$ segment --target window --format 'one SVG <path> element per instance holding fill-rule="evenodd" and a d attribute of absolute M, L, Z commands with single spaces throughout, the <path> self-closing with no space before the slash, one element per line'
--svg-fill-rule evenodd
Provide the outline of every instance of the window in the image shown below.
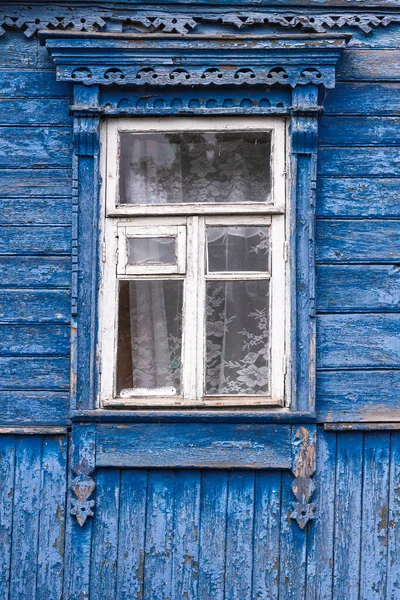
<path fill-rule="evenodd" d="M 288 402 L 285 379 L 289 334 L 287 281 L 286 154 L 285 148 L 286 128 L 284 119 L 260 118 L 191 118 L 170 119 L 108 119 L 103 131 L 104 195 L 104 236 L 102 285 L 100 307 L 101 403 L 105 406 L 237 406 L 254 405 L 281 406 Z"/>

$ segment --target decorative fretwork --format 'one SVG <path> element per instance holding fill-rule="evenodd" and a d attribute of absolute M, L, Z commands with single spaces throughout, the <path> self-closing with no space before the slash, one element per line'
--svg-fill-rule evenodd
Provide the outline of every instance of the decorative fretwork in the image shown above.
<path fill-rule="evenodd" d="M 18 9 L 11 5 L 0 10 L 0 35 L 4 34 L 7 28 L 22 31 L 27 37 L 31 37 L 41 30 L 98 31 L 102 30 L 148 32 L 189 34 L 201 29 L 202 25 L 216 24 L 222 33 L 239 29 L 243 31 L 255 26 L 262 27 L 269 31 L 279 29 L 323 33 L 330 30 L 346 28 L 357 29 L 367 34 L 376 28 L 400 22 L 400 15 L 380 13 L 323 13 L 318 12 L 308 13 L 295 11 L 285 12 L 253 12 L 249 11 L 221 12 L 193 12 L 189 14 L 178 12 L 171 13 L 160 10 L 126 10 L 114 11 L 98 8 L 82 8 L 71 6 L 40 6 L 27 8 L 22 6 Z"/>
<path fill-rule="evenodd" d="M 78 523 L 81 527 L 83 526 L 89 516 L 95 515 L 92 509 L 95 503 L 94 499 L 89 499 L 96 487 L 94 481 L 89 474 L 80 473 L 72 480 L 71 489 L 75 497 L 71 499 L 72 506 L 71 515 L 75 516 Z"/>
<path fill-rule="evenodd" d="M 316 442 L 316 431 L 314 426 L 300 426 L 294 430 L 293 445 L 295 450 L 293 460 L 292 471 L 295 477 L 292 486 L 293 493 L 297 501 L 293 503 L 293 510 L 290 515 L 292 519 L 296 520 L 300 528 L 303 530 L 309 521 L 315 518 L 315 504 L 310 502 L 316 488 L 315 484 L 312 478 L 315 472 Z"/>

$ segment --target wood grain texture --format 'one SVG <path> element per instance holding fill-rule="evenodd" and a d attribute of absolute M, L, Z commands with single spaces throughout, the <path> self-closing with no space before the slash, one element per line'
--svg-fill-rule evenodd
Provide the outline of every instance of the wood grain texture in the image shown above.
<path fill-rule="evenodd" d="M 393 221 L 373 220 L 358 221 L 318 220 L 316 230 L 316 240 L 317 244 L 316 253 L 317 262 L 322 263 L 384 263 L 400 263 L 400 220 Z"/>
<path fill-rule="evenodd" d="M 0 176 L 2 183 L 1 197 L 18 198 L 61 197 L 71 196 L 72 191 L 72 178 L 70 169 L 30 169 L 18 170 L 18 175 L 16 178 L 16 173 L 14 169 L 0 169 Z"/>
<path fill-rule="evenodd" d="M 371 49 L 351 49 L 344 52 L 337 66 L 337 79 L 340 81 L 368 81 L 375 82 L 380 80 L 387 81 L 398 81 L 400 77 L 399 61 L 400 53 L 400 49 L 387 49 L 378 51 Z"/>
<path fill-rule="evenodd" d="M 68 420 L 69 396 L 68 392 L 37 391 L 2 391 L 0 397 L 0 423 L 3 425 L 22 426 L 39 424 L 44 425 L 66 425 Z"/>
<path fill-rule="evenodd" d="M 399 146 L 400 142 L 400 117 L 384 116 L 385 117 L 365 116 L 341 116 L 329 117 L 325 116 L 320 120 L 319 131 L 319 143 L 323 146 L 342 146 L 346 147 L 361 146 Z"/>
<path fill-rule="evenodd" d="M 1 225 L 57 225 L 71 224 L 71 202 L 70 198 L 4 198 L 0 199 L 0 221 Z M 19 180 L 19 173 L 16 179 Z"/>
<path fill-rule="evenodd" d="M 21 99 L 38 98 L 42 99 L 49 98 L 61 98 L 67 101 L 72 97 L 72 85 L 57 81 L 53 71 L 33 70 L 17 70 L 13 71 L 7 70 L 3 67 L 0 73 L 0 97 L 10 99 Z"/>
<path fill-rule="evenodd" d="M 0 357 L 0 390 L 65 390 L 69 389 L 69 374 L 70 362 L 67 357 Z"/>
<path fill-rule="evenodd" d="M 22 100 L 10 99 L 0 99 L 0 126 L 10 126 L 15 125 L 19 126 L 32 125 L 36 127 L 45 125 L 48 126 L 72 126 L 72 118 L 69 113 L 69 98 L 63 98 L 61 99 L 49 99 L 45 101 L 42 99 Z"/>
<path fill-rule="evenodd" d="M 149 467 L 175 467 L 179 468 L 192 467 L 225 468 L 289 468 L 291 463 L 290 426 L 211 424 L 188 424 L 99 425 L 97 429 L 97 466 Z"/>
<path fill-rule="evenodd" d="M 37 168 L 60 167 L 71 167 L 72 133 L 70 129 L 46 127 L 35 128 L 29 127 L 0 127 L 0 168 Z"/>
<path fill-rule="evenodd" d="M 400 269 L 394 265 L 322 265 L 317 267 L 316 274 L 317 302 L 317 311 L 322 312 L 364 312 L 368 313 L 377 312 L 398 312 L 400 308 Z M 367 320 L 364 326 L 367 327 Z"/>
<path fill-rule="evenodd" d="M 71 228 L 67 226 L 11 226 L 10 225 L 0 227 L 0 254 L 33 254 L 37 255 L 42 254 L 69 254 L 71 251 Z"/>
<path fill-rule="evenodd" d="M 69 355 L 69 344 L 70 332 L 68 326 L 40 325 L 33 326 L 11 325 L 0 325 L 0 355 L 5 356 L 16 355 Z"/>
<path fill-rule="evenodd" d="M 319 175 L 328 176 L 351 177 L 362 177 L 369 176 L 390 178 L 391 177 L 400 177 L 400 149 L 397 147 L 351 147 L 347 148 L 337 147 L 320 147 L 319 152 L 318 171 Z"/>
<path fill-rule="evenodd" d="M 71 258 L 68 256 L 3 256 L 0 256 L 0 277 L 1 287 L 8 288 L 34 288 L 38 287 L 43 288 L 69 288 L 71 284 Z"/>
<path fill-rule="evenodd" d="M 4 290 L 0 290 L 0 323 L 69 323 L 70 319 L 70 298 L 71 294 L 69 290 L 55 290 L 41 289 L 27 290 L 8 289 Z"/>
<path fill-rule="evenodd" d="M 329 115 L 333 114 L 360 115 L 380 115 L 384 114 L 393 115 L 400 114 L 400 102 L 399 98 L 400 84 L 383 82 L 379 83 L 371 82 L 366 83 L 354 82 L 338 82 L 334 90 L 330 90 L 324 103 L 325 114 Z"/>
<path fill-rule="evenodd" d="M 11 435 L 0 436 L 0 545 L 2 550 L 0 553 L 0 596 L 1 600 L 8 600 L 9 595 L 11 556 L 12 528 L 15 470 L 15 437 Z"/>

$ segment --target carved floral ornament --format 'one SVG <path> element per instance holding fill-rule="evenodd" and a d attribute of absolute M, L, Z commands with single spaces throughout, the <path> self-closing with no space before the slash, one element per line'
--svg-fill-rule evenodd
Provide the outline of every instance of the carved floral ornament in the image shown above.
<path fill-rule="evenodd" d="M 344 12 L 326 13 L 322 14 L 317 11 L 306 13 L 302 11 L 270 11 L 258 12 L 242 10 L 222 12 L 201 10 L 201 14 L 193 9 L 192 13 L 173 12 L 161 10 L 108 10 L 94 7 L 84 9 L 72 6 L 50 6 L 22 7 L 18 9 L 11 5 L 0 10 L 0 35 L 4 35 L 7 29 L 22 31 L 29 38 L 34 36 L 38 31 L 51 30 L 92 32 L 104 30 L 171 33 L 188 34 L 198 31 L 204 25 L 212 25 L 224 32 L 249 29 L 255 26 L 273 29 L 307 31 L 322 33 L 332 30 L 346 28 L 359 30 L 366 34 L 370 33 L 374 28 L 385 27 L 394 23 L 400 23 L 400 14 L 381 12 L 375 14 L 370 12 L 366 13 L 357 12 L 353 13 Z"/>

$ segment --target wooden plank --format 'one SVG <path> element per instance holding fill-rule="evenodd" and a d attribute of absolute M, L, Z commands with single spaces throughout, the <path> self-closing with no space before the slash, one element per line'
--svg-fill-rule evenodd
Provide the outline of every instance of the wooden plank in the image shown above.
<path fill-rule="evenodd" d="M 400 584 L 400 572 L 399 568 L 400 560 L 400 488 L 399 484 L 400 478 L 400 432 L 392 432 L 391 437 L 390 461 L 389 500 L 388 529 L 388 550 L 387 573 L 387 587 L 385 600 L 396 600 L 399 594 Z"/>
<path fill-rule="evenodd" d="M 72 143 L 72 131 L 68 128 L 64 128 L 42 127 L 38 128 L 28 127 L 0 127 L 0 168 L 37 168 L 60 167 L 71 167 Z"/>
<path fill-rule="evenodd" d="M 41 425 L 63 425 L 67 423 L 68 417 L 68 412 L 69 394 L 64 392 L 36 391 L 2 391 L 0 403 L 0 424 L 6 425 L 21 426 L 40 424 Z"/>
<path fill-rule="evenodd" d="M 339 82 L 333 90 L 329 90 L 327 97 L 324 102 L 324 111 L 326 115 L 337 114 L 344 114 L 353 115 L 364 114 L 381 115 L 386 114 L 393 115 L 400 114 L 400 84 L 383 82 L 379 83 Z"/>
<path fill-rule="evenodd" d="M 72 118 L 69 112 L 69 103 L 68 99 L 26 99 L 21 100 L 15 99 L 0 99 L 0 126 L 10 126 L 15 125 L 19 126 L 32 125 L 36 127 L 47 125 L 48 126 L 72 126 Z"/>
<path fill-rule="evenodd" d="M 332 594 L 334 527 L 334 512 L 336 452 L 336 434 L 332 432 L 326 432 L 318 428 L 317 433 L 316 473 L 314 477 L 316 490 L 312 500 L 316 505 L 316 518 L 309 530 L 309 536 L 307 550 L 307 589 L 306 600 L 331 600 Z"/>
<path fill-rule="evenodd" d="M 71 251 L 71 228 L 68 226 L 11 226 L 10 225 L 0 227 L 0 254 L 7 254 L 69 254 Z"/>
<path fill-rule="evenodd" d="M 70 331 L 68 326 L 44 325 L 29 326 L 13 325 L 0 325 L 0 355 L 6 356 L 15 355 L 35 355 L 48 354 L 69 355 L 69 345 Z"/>
<path fill-rule="evenodd" d="M 148 482 L 145 551 L 145 564 L 143 600 L 169 600 L 172 594 L 171 581 L 172 566 L 173 528 L 174 496 L 174 472 L 162 470 L 154 470 L 149 473 Z"/>
<path fill-rule="evenodd" d="M 386 371 L 373 370 L 369 371 L 343 371 L 321 372 L 317 374 L 317 413 L 319 421 L 360 422 L 385 422 L 400 421 L 400 401 L 398 391 L 400 387 L 400 371 Z"/>
<path fill-rule="evenodd" d="M 346 147 L 357 146 L 400 146 L 400 117 L 384 116 L 338 116 L 326 117 L 321 119 L 319 125 L 319 143 L 323 146 L 342 146 Z"/>
<path fill-rule="evenodd" d="M 36 357 L 0 357 L 0 390 L 65 390 L 69 389 L 69 376 L 70 362 L 68 357 L 48 357 L 44 358 Z"/>
<path fill-rule="evenodd" d="M 0 291 L 0 322 L 4 324 L 7 323 L 42 323 L 48 322 L 61 323 L 69 323 L 70 319 L 70 290 L 57 290 L 37 289 L 28 291 L 7 289 Z"/>
<path fill-rule="evenodd" d="M 0 224 L 4 225 L 58 225 L 71 224 L 71 202 L 70 198 L 4 198 L 0 199 Z M 19 180 L 20 174 L 16 175 L 14 172 L 14 178 Z"/>
<path fill-rule="evenodd" d="M 11 556 L 12 526 L 14 492 L 15 464 L 15 437 L 11 435 L 0 436 L 0 545 L 1 549 L 0 556 L 0 600 L 8 600 L 9 596 Z"/>
<path fill-rule="evenodd" d="M 320 312 L 398 312 L 400 308 L 400 270 L 397 266 L 387 265 L 331 265 L 327 266 L 317 266 L 316 273 L 317 309 Z"/>
<path fill-rule="evenodd" d="M 12 287 L 23 288 L 44 287 L 49 288 L 70 287 L 71 283 L 71 258 L 63 256 L 54 257 L 50 256 L 3 256 L 0 256 L 0 277 L 1 287 L 9 288 Z"/>
<path fill-rule="evenodd" d="M 33 70 L 25 71 L 14 71 L 2 70 L 0 73 L 0 97 L 16 99 L 19 98 L 63 98 L 65 102 L 68 97 L 72 97 L 72 85 L 64 82 L 57 81 L 53 71 L 37 71 Z M 29 41 L 30 45 L 32 45 L 32 41 Z"/>
<path fill-rule="evenodd" d="M 368 49 L 350 49 L 344 51 L 338 63 L 336 73 L 338 81 L 398 81 L 400 78 L 400 71 L 399 67 L 400 61 L 400 51 L 397 49 L 374 50 Z"/>
<path fill-rule="evenodd" d="M 361 504 L 362 492 L 363 434 L 360 432 L 338 433 L 337 444 L 337 459 L 336 482 L 335 511 L 334 571 L 333 590 L 332 600 L 359 600 L 359 580 L 361 539 Z"/>
<path fill-rule="evenodd" d="M 364 465 L 362 519 L 361 557 L 360 588 L 360 598 L 364 597 L 370 600 L 380 600 L 385 597 L 386 588 L 388 542 L 388 518 L 389 508 L 388 501 L 390 457 L 390 432 L 369 432 L 364 434 Z"/>
<path fill-rule="evenodd" d="M 183 598 L 189 600 L 197 600 L 198 596 L 197 590 L 198 584 L 199 553 L 201 472 L 198 470 L 183 470 L 175 473 L 174 512 L 174 542 L 172 564 L 172 586 L 173 594 L 178 598 Z"/>
<path fill-rule="evenodd" d="M 121 470 L 120 509 L 118 540 L 118 555 L 117 588 L 116 597 L 120 600 L 142 599 L 143 595 L 144 561 L 144 550 L 147 490 L 147 470 Z"/>
<path fill-rule="evenodd" d="M 226 561 L 225 568 L 225 598 L 232 600 L 252 600 L 253 545 L 254 505 L 255 473 L 239 471 L 229 473 L 227 517 Z"/>
<path fill-rule="evenodd" d="M 394 221 L 362 220 L 364 221 L 318 220 L 316 230 L 316 260 L 320 263 L 336 263 L 340 262 L 353 263 L 367 262 L 371 263 L 394 262 L 400 262 L 400 220 Z"/>
<path fill-rule="evenodd" d="M 36 68 L 38 52 L 37 45 L 30 40 L 21 32 L 15 32 L 11 35 L 5 36 L 2 40 L 0 46 L 0 63 L 3 69 L 12 68 Z"/>
<path fill-rule="evenodd" d="M 395 368 L 400 366 L 400 314 L 379 314 L 375 315 L 349 314 L 347 315 L 322 315 L 318 317 L 317 326 L 317 369 L 357 368 Z"/>
<path fill-rule="evenodd" d="M 42 436 L 23 436 L 16 439 L 16 456 L 14 502 L 12 541 L 12 552 L 9 600 L 19 600 L 23 598 L 36 599 L 36 586 L 39 520 L 40 487 L 41 475 L 42 441 Z"/>
<path fill-rule="evenodd" d="M 254 599 L 277 600 L 279 591 L 278 587 L 280 558 L 279 550 L 280 542 L 281 485 L 281 473 L 260 471 L 254 474 L 256 479 L 254 510 L 254 528 L 253 541 L 254 545 L 253 562 L 253 579 L 252 583 L 253 595 Z"/>
<path fill-rule="evenodd" d="M 400 213 L 398 198 L 399 179 L 371 178 L 349 178 L 339 177 L 335 178 L 319 177 L 317 183 L 317 204 L 316 209 L 317 217 L 372 217 L 383 218 L 398 217 Z"/>
<path fill-rule="evenodd" d="M 67 466 L 67 444 L 68 440 L 66 436 L 46 436 L 43 441 L 42 469 L 41 478 L 39 528 L 38 554 L 37 599 L 58 600 L 62 598 L 62 592 L 64 565 L 65 509 Z"/>
<path fill-rule="evenodd" d="M 120 470 L 99 470 L 96 474 L 96 514 L 93 524 L 94 528 L 93 533 L 90 586 L 90 597 L 98 599 L 114 598 L 117 584 L 116 576 L 117 572 L 118 538 L 119 505 L 120 485 Z"/>
<path fill-rule="evenodd" d="M 157 424 L 150 423 L 141 425 L 133 424 L 125 425 L 111 424 L 98 425 L 97 466 L 146 467 L 173 467 L 178 468 L 197 467 L 218 468 L 289 468 L 291 459 L 290 426 L 260 425 L 210 424 Z"/>
<path fill-rule="evenodd" d="M 293 475 L 285 471 L 282 475 L 282 499 L 281 522 L 280 549 L 279 598 L 283 598 L 286 600 L 299 600 L 299 598 L 304 598 L 306 590 L 306 572 L 307 558 L 306 554 L 307 546 L 307 531 L 301 530 L 297 523 L 289 517 L 293 509 L 292 503 L 296 501 L 292 490 Z"/>
<path fill-rule="evenodd" d="M 324 176 L 359 177 L 372 176 L 388 178 L 400 176 L 400 149 L 397 147 L 366 147 L 354 148 L 320 147 L 318 154 L 318 174 Z"/>
<path fill-rule="evenodd" d="M 202 478 L 200 521 L 201 525 L 200 534 L 200 547 L 198 593 L 198 597 L 207 600 L 225 600 L 224 588 L 225 572 L 225 557 L 227 514 L 228 479 L 228 471 L 203 471 Z"/>
<path fill-rule="evenodd" d="M 0 176 L 2 183 L 2 197 L 14 198 L 15 197 L 24 199 L 42 197 L 69 197 L 72 192 L 72 176 L 71 169 L 34 169 L 18 170 L 17 177 L 15 169 L 0 169 Z"/>

